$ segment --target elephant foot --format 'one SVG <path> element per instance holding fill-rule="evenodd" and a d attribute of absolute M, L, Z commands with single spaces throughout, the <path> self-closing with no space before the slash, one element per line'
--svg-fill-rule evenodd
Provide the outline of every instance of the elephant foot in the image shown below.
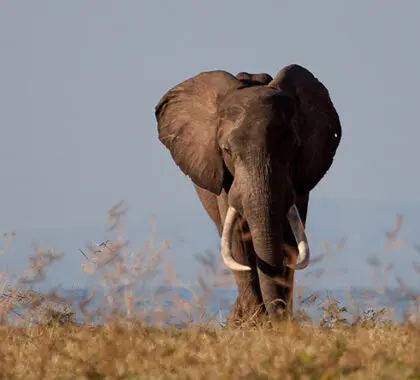
<path fill-rule="evenodd" d="M 227 326 L 232 328 L 251 327 L 260 326 L 267 322 L 267 316 L 266 311 L 264 305 L 256 302 L 245 302 L 238 297 L 232 305 L 230 309 L 229 315 L 227 317 Z"/>
<path fill-rule="evenodd" d="M 285 322 L 290 322 L 293 318 L 293 314 L 291 311 L 290 307 L 281 307 L 278 305 L 272 309 L 268 311 L 263 303 L 259 303 L 254 300 L 249 299 L 244 299 L 238 296 L 232 305 L 226 321 L 227 327 L 233 328 L 266 327 L 272 327 L 283 324 Z"/>

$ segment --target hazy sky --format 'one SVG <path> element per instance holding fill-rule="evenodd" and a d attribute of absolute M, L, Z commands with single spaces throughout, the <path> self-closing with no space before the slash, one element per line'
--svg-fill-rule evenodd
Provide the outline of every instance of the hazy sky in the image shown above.
<path fill-rule="evenodd" d="M 188 179 L 182 175 L 157 137 L 154 107 L 165 91 L 186 78 L 205 70 L 223 69 L 236 73 L 242 71 L 275 73 L 287 64 L 298 63 L 312 71 L 328 88 L 342 121 L 343 138 L 333 167 L 314 193 L 314 197 L 420 201 L 420 178 L 415 164 L 420 160 L 419 139 L 419 120 L 420 54 L 418 48 L 420 1 L 325 2 L 267 1 L 256 2 L 245 0 L 240 2 L 216 1 L 207 2 L 185 1 L 38 1 L 2 1 L 0 7 L 0 155 L 1 163 L 0 230 L 37 226 L 64 226 L 103 220 L 109 207 L 124 198 L 134 214 L 172 212 L 200 206 Z"/>

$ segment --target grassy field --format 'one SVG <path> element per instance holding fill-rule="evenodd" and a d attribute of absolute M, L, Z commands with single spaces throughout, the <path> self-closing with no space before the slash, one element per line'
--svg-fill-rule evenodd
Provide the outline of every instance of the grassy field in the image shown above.
<path fill-rule="evenodd" d="M 151 238 L 148 253 L 130 257 L 123 240 L 117 237 L 112 241 L 89 245 L 83 250 L 82 267 L 86 272 L 98 274 L 104 283 L 112 284 L 116 290 L 113 305 L 106 296 L 103 304 L 89 309 L 90 298 L 79 300 L 78 305 L 63 306 L 68 300 L 60 300 L 58 293 L 43 294 L 19 288 L 19 281 L 0 293 L 0 379 L 253 379 L 420 379 L 420 325 L 411 318 L 399 323 L 390 320 L 385 309 L 371 309 L 348 316 L 347 309 L 336 300 L 329 297 L 319 304 L 320 321 L 316 323 L 310 320 L 301 305 L 297 305 L 294 320 L 273 326 L 229 328 L 214 315 L 204 318 L 206 301 L 212 288 L 227 283 L 232 276 L 226 274 L 217 257 L 201 256 L 200 261 L 211 269 L 196 278 L 202 292 L 193 296 L 190 303 L 174 298 L 173 310 L 164 310 L 155 304 L 150 311 L 155 323 L 146 322 L 145 315 L 139 313 L 137 307 L 145 298 L 136 293 L 132 284 L 138 285 L 156 275 L 160 252 L 167 244 L 159 245 Z M 45 277 L 45 268 L 59 258 L 50 252 L 38 252 L 29 260 L 34 282 Z M 115 207 L 110 210 L 110 230 L 117 232 L 122 213 Z M 162 327 L 162 323 L 169 314 L 185 321 L 183 328 Z M 87 318 L 85 322 L 74 322 L 74 306 L 78 307 Z M 173 273 L 166 267 L 166 282 L 179 286 Z M 106 321 L 101 327 L 90 322 L 93 315 L 104 317 Z M 126 286 L 115 286 L 122 277 L 131 279 Z M 194 314 L 202 320 L 201 324 L 189 322 Z M 30 276 L 26 275 L 24 283 L 30 283 Z M 34 319 L 35 313 L 41 317 Z"/>
<path fill-rule="evenodd" d="M 142 327 L 124 327 L 118 324 L 111 324 L 100 327 L 85 327 L 45 326 L 28 329 L 4 328 L 0 331 L 0 375 L 2 379 L 198 379 L 334 379 L 342 378 L 355 379 L 420 379 L 420 333 L 413 327 L 404 326 L 380 325 L 343 327 L 334 329 L 303 327 L 290 323 L 270 328 L 236 330 L 208 328 L 201 326 L 190 326 L 184 329 L 161 329 Z"/>

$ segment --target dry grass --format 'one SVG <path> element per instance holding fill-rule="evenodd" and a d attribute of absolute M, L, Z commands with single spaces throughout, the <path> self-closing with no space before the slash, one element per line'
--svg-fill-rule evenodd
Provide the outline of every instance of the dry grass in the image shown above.
<path fill-rule="evenodd" d="M 389 320 L 386 309 L 349 313 L 349 309 L 331 297 L 321 300 L 314 296 L 300 303 L 294 320 L 275 325 L 234 329 L 224 326 L 223 316 L 209 314 L 208 303 L 213 289 L 232 280 L 231 275 L 223 269 L 217 256 L 203 255 L 198 258 L 206 271 L 197 278 L 198 290 L 190 288 L 192 298 L 189 302 L 161 289 L 148 307 L 145 303 L 147 283 L 162 270 L 166 284 L 188 287 L 179 282 L 170 265 L 166 266 L 162 251 L 169 249 L 168 244 L 157 244 L 152 238 L 141 250 L 129 251 L 120 226 L 125 213 L 119 204 L 109 211 L 110 232 L 117 234 L 100 244 L 91 244 L 82 250 L 83 270 L 98 276 L 100 285 L 105 291 L 102 304 L 90 307 L 92 296 L 79 300 L 63 299 L 56 289 L 49 294 L 30 291 L 27 287 L 45 278 L 45 268 L 63 256 L 47 251 L 37 251 L 30 260 L 28 272 L 7 289 L 3 289 L 3 298 L 0 302 L 0 379 L 229 379 L 339 379 L 420 379 L 420 326 L 407 319 L 401 323 Z M 320 323 L 312 322 L 305 311 L 305 304 L 316 301 L 320 312 Z M 172 295 L 172 308 L 165 307 L 158 302 Z M 184 323 L 181 329 L 169 325 L 173 320 Z M 82 321 L 74 321 L 76 311 L 84 317 Z M 408 293 L 413 301 L 419 297 Z"/>
<path fill-rule="evenodd" d="M 174 378 L 193 379 L 326 379 L 341 378 L 364 379 L 411 379 L 420 378 L 420 361 L 418 355 L 420 347 L 420 334 L 408 327 L 377 326 L 330 329 L 297 326 L 291 323 L 269 329 L 265 328 L 248 330 L 215 329 L 190 325 L 186 329 L 141 327 L 131 328 L 112 323 L 102 327 L 39 327 L 31 329 L 4 328 L 0 332 L 0 371 L 4 379 L 170 379 Z"/>

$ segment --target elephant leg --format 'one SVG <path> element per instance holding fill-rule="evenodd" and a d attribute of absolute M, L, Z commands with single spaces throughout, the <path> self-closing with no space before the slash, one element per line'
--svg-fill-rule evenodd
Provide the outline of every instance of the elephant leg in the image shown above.
<path fill-rule="evenodd" d="M 248 263 L 254 269 L 250 272 L 233 272 L 238 291 L 238 295 L 231 307 L 227 320 L 230 325 L 236 325 L 250 319 L 255 320 L 265 311 L 259 286 L 258 276 L 255 267 L 255 252 L 253 248 L 252 241 L 246 221 L 238 219 L 234 229 L 232 248 L 234 258 L 239 262 L 244 264 Z M 227 196 L 224 192 L 218 197 L 210 192 L 195 186 L 196 191 L 202 204 L 210 218 L 212 219 L 216 226 L 220 237 L 222 235 L 223 225 L 222 220 L 224 220 L 227 210 Z"/>
<path fill-rule="evenodd" d="M 239 220 L 238 231 L 234 233 L 232 245 L 234 259 L 241 263 L 249 265 L 253 271 L 239 272 L 236 271 L 233 273 L 238 290 L 238 295 L 230 310 L 227 320 L 230 325 L 236 325 L 258 320 L 260 315 L 264 312 L 265 308 L 262 300 L 257 273 L 255 269 L 255 256 L 251 242 L 241 237 L 245 232 L 241 231 L 243 227 L 247 228 L 246 222 Z"/>
<path fill-rule="evenodd" d="M 209 191 L 208 191 L 197 186 L 194 186 L 199 199 L 208 215 L 215 224 L 220 235 L 221 233 L 221 221 L 218 204 L 217 200 L 217 196 Z"/>
<path fill-rule="evenodd" d="M 251 267 L 252 271 L 234 271 L 233 273 L 238 291 L 238 295 L 230 310 L 227 320 L 229 324 L 234 326 L 240 324 L 257 322 L 265 312 L 265 310 L 259 284 L 258 276 L 256 268 L 256 255 L 253 246 L 248 224 L 244 218 L 238 218 L 235 223 L 232 239 L 232 254 L 235 260 L 240 263 Z M 219 215 L 222 215 L 224 220 L 228 207 L 227 197 L 223 192 L 218 201 L 219 211 Z M 222 224 L 219 228 L 219 235 L 221 236 L 223 227 Z"/>
<path fill-rule="evenodd" d="M 238 290 L 238 295 L 230 310 L 227 320 L 228 324 L 234 326 L 241 325 L 245 323 L 257 324 L 265 313 L 265 308 L 261 294 L 258 276 L 256 268 L 255 258 L 255 254 L 249 232 L 245 232 L 248 228 L 245 220 L 238 220 L 238 231 L 234 232 L 232 247 L 235 260 L 251 267 L 252 271 L 239 272 L 235 270 L 234 275 Z M 249 235 L 244 237 L 244 234 Z"/>

